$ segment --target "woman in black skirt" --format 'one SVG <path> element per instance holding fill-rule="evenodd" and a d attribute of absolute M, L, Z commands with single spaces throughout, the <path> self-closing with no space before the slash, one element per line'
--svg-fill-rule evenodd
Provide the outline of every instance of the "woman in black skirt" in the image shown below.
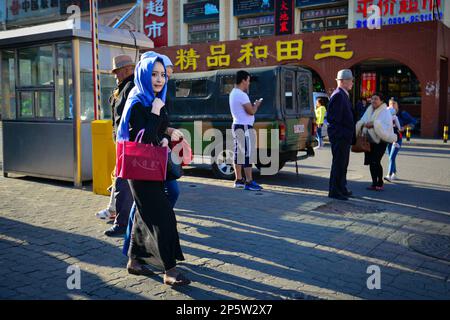
<path fill-rule="evenodd" d="M 185 260 L 180 245 L 174 211 L 164 191 L 164 181 L 129 180 L 130 186 L 137 209 L 131 235 L 131 240 L 128 255 L 129 259 L 127 269 L 129 273 L 139 275 L 148 275 L 152 272 L 143 265 L 147 263 L 165 271 L 164 278 L 164 283 L 170 285 L 185 285 L 191 282 L 176 269 L 176 260 Z M 160 56 L 142 59 L 137 65 L 135 72 L 135 89 L 131 92 L 126 104 L 118 131 L 118 139 L 134 141 L 140 130 L 145 129 L 142 141 L 144 143 L 163 146 L 168 146 L 170 137 L 164 134 L 169 124 L 167 112 L 164 104 L 167 87 L 167 77 L 163 61 Z"/>

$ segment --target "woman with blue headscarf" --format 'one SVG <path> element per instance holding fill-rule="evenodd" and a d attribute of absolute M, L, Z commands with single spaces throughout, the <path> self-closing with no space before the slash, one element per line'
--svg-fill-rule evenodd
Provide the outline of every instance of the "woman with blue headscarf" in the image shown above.
<path fill-rule="evenodd" d="M 128 254 L 129 259 L 127 269 L 129 273 L 139 275 L 149 275 L 153 273 L 143 265 L 147 263 L 165 271 L 164 278 L 164 283 L 170 285 L 185 285 L 191 282 L 176 269 L 176 261 L 184 259 L 180 244 L 174 211 L 164 191 L 164 182 L 156 181 L 128 180 L 136 206 L 136 211 Z M 135 73 L 135 87 L 128 98 L 118 130 L 118 140 L 130 141 L 135 139 L 140 130 L 145 129 L 142 142 L 163 146 L 168 146 L 170 137 L 165 134 L 169 123 L 167 112 L 164 107 L 167 88 L 167 79 L 166 70 L 162 59 L 158 56 L 153 56 L 142 59 L 136 66 Z"/>

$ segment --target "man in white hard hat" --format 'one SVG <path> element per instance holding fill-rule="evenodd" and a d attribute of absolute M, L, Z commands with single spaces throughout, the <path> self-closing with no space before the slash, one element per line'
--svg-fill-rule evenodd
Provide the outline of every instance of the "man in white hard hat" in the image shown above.
<path fill-rule="evenodd" d="M 349 93 L 353 86 L 353 76 L 351 70 L 347 69 L 343 69 L 338 72 L 336 80 L 338 86 L 331 96 L 329 103 L 327 112 L 328 130 L 328 134 L 331 145 L 332 153 L 333 157 L 329 185 L 329 197 L 341 200 L 347 200 L 353 193 L 347 189 L 347 180 L 346 178 L 351 146 L 354 135 L 355 127 L 351 101 L 349 97 Z"/>

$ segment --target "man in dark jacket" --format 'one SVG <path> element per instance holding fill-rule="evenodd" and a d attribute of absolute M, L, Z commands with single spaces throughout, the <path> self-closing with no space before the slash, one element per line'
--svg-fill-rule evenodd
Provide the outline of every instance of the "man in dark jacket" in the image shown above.
<path fill-rule="evenodd" d="M 339 71 L 336 79 L 338 87 L 333 93 L 329 102 L 327 113 L 329 139 L 331 144 L 333 158 L 330 176 L 329 187 L 329 197 L 341 200 L 347 200 L 353 193 L 347 189 L 347 181 L 346 177 L 351 145 L 354 137 L 355 126 L 352 108 L 352 104 L 349 97 L 349 92 L 353 86 L 353 76 L 351 70 L 345 69 Z"/>
<path fill-rule="evenodd" d="M 113 58 L 113 69 L 111 72 L 115 75 L 118 86 L 114 91 L 109 100 L 112 109 L 113 121 L 113 138 L 116 142 L 116 132 L 121 119 L 122 113 L 129 94 L 134 86 L 134 63 L 128 55 L 120 55 Z M 116 177 L 113 185 L 112 192 L 114 194 L 116 211 L 116 217 L 113 225 L 110 229 L 105 231 L 105 235 L 110 236 L 123 235 L 126 231 L 130 212 L 133 202 L 131 191 L 129 186 L 127 180 Z"/>

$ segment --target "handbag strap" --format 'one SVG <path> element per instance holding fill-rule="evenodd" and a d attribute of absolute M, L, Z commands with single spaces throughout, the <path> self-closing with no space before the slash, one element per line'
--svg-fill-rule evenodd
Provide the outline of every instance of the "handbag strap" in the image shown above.
<path fill-rule="evenodd" d="M 145 129 L 141 129 L 136 136 L 135 141 L 136 142 L 142 143 L 142 139 L 145 132 Z"/>

